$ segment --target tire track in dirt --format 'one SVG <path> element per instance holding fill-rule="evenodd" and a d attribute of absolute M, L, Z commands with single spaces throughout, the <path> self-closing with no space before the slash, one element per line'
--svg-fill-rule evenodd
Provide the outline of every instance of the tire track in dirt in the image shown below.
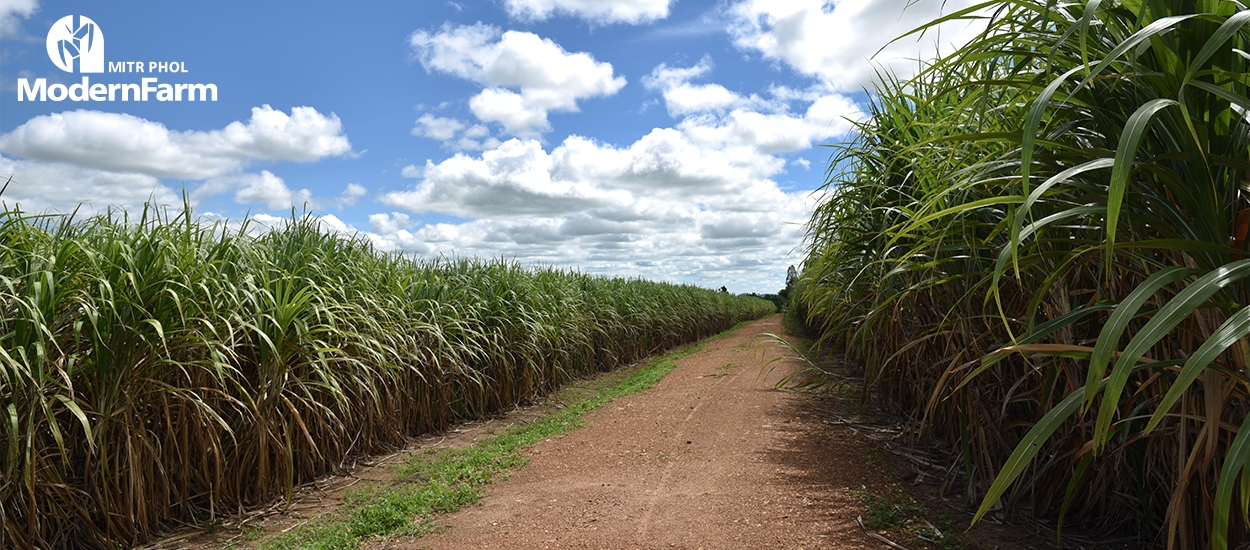
<path fill-rule="evenodd" d="M 588 426 L 560 438 L 543 441 L 526 451 L 532 462 L 507 480 L 495 483 L 481 504 L 436 520 L 442 531 L 414 540 L 375 542 L 370 548 L 876 548 L 882 545 L 865 537 L 853 520 L 861 504 L 849 491 L 880 477 L 854 442 L 829 436 L 829 427 L 798 411 L 807 396 L 772 390 L 774 383 L 796 366 L 787 363 L 760 377 L 762 363 L 781 354 L 776 347 L 754 341 L 758 332 L 782 332 L 779 315 L 744 325 L 730 336 L 709 342 L 702 350 L 677 361 L 677 368 L 655 387 L 641 395 L 622 397 L 587 415 Z"/>
<path fill-rule="evenodd" d="M 675 462 L 667 462 L 664 467 L 663 474 L 658 484 L 651 490 L 652 496 L 648 503 L 646 510 L 641 520 L 638 534 L 641 539 L 645 539 L 649 531 L 657 504 L 660 498 L 660 491 L 670 483 L 675 466 Z M 702 404 L 702 400 L 686 415 L 681 424 L 681 428 L 676 433 L 676 441 L 680 442 L 685 434 L 686 429 L 699 410 Z M 719 385 L 726 377 L 718 376 L 712 384 L 713 387 Z"/>

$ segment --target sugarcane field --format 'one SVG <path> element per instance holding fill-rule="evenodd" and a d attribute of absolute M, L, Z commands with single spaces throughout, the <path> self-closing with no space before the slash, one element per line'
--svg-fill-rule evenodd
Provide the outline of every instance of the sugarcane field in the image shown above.
<path fill-rule="evenodd" d="M 1240 0 L 511 0 L 346 4 L 49 0 L 0 0 L 0 549 L 196 550 L 581 548 L 999 550 L 1250 549 L 1250 8 Z"/>

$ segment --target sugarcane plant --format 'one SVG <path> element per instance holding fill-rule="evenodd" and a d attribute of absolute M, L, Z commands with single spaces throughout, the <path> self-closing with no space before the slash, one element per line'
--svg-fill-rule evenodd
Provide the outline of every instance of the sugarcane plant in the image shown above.
<path fill-rule="evenodd" d="M 0 546 L 7 548 L 110 548 L 140 544 L 173 525 L 201 522 L 290 495 L 296 485 L 337 470 L 354 457 L 396 448 L 412 436 L 529 401 L 575 377 L 632 363 L 649 354 L 701 338 L 775 310 L 771 302 L 683 285 L 590 275 L 571 269 L 522 265 L 516 261 L 442 258 L 424 259 L 376 251 L 365 239 L 325 231 L 314 216 L 296 216 L 270 231 L 198 221 L 188 206 L 172 213 L 150 206 L 132 216 L 119 211 L 93 217 L 32 215 L 11 209 L 0 212 Z"/>
<path fill-rule="evenodd" d="M 916 77 L 903 81 L 883 74 L 855 140 L 839 149 L 823 189 L 824 197 L 808 226 L 807 255 L 796 313 L 866 366 L 863 383 L 891 407 L 911 417 L 916 431 L 956 443 L 968 498 L 979 501 L 978 521 L 1004 502 L 1063 520 L 1078 511 L 1083 523 L 1144 533 L 1142 541 L 1182 548 L 1218 548 L 1247 542 L 1250 531 L 1250 380 L 1245 369 L 1250 352 L 1250 258 L 1246 248 L 1250 219 L 1250 126 L 1249 122 L 1250 12 L 1240 2 L 1215 0 L 1015 1 L 979 3 L 913 31 L 959 21 L 985 29 L 975 40 L 925 65 Z"/>

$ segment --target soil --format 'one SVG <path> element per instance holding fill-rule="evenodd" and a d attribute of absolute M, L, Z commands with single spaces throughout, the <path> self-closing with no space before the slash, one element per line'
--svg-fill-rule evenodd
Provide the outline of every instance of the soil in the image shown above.
<path fill-rule="evenodd" d="M 856 520 L 865 511 L 864 492 L 888 497 L 913 488 L 902 477 L 917 477 L 902 459 L 884 451 L 860 429 L 830 418 L 831 399 L 802 393 L 778 391 L 773 385 L 799 367 L 793 360 L 762 373 L 764 363 L 785 351 L 756 337 L 761 332 L 783 333 L 779 315 L 744 326 L 727 338 L 711 341 L 700 351 L 677 361 L 678 367 L 654 388 L 640 395 L 621 398 L 588 415 L 587 427 L 533 446 L 526 453 L 532 461 L 508 480 L 491 486 L 491 494 L 478 505 L 440 519 L 441 532 L 413 540 L 378 541 L 371 549 L 584 548 L 609 549 L 665 548 L 706 549 L 751 548 L 886 548 L 887 544 L 868 535 Z M 987 524 L 968 547 L 1045 548 L 1054 546 L 1027 532 L 1014 533 Z M 908 549 L 931 546 L 898 529 L 879 533 Z M 940 501 L 923 505 L 935 519 L 944 511 Z M 968 520 L 952 520 L 962 529 Z"/>
<path fill-rule="evenodd" d="M 1053 540 L 1024 527 L 984 521 L 966 532 L 971 515 L 957 497 L 938 494 L 941 474 L 891 440 L 900 433 L 885 421 L 859 414 L 858 399 L 852 390 L 821 395 L 777 390 L 773 385 L 802 366 L 792 358 L 763 369 L 766 362 L 788 352 L 759 338 L 760 332 L 783 333 L 779 315 L 750 323 L 677 361 L 677 368 L 650 391 L 618 399 L 587 415 L 587 426 L 524 450 L 531 463 L 489 486 L 490 495 L 474 506 L 436 519 L 437 532 L 415 539 L 370 540 L 366 549 L 588 548 L 607 549 L 667 548 L 706 549 L 755 548 L 891 548 L 883 539 L 909 550 L 924 548 L 1054 548 Z M 361 480 L 385 480 L 390 469 L 384 466 L 430 448 L 466 445 L 507 425 L 537 416 L 533 408 L 510 416 L 423 440 L 405 451 L 357 469 L 349 476 L 323 481 L 302 493 L 286 513 L 274 508 L 229 523 L 215 534 L 174 537 L 156 545 L 161 548 L 214 547 L 238 542 L 243 532 L 275 534 L 341 502 L 343 489 Z M 925 511 L 910 515 L 912 528 L 864 529 L 858 520 L 868 509 L 864 496 L 913 498 Z M 926 520 L 940 529 L 946 538 L 918 539 L 918 528 Z"/>

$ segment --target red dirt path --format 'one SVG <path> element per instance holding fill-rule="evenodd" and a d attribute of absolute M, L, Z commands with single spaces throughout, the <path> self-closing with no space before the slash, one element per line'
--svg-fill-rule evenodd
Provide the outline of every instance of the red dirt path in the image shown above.
<path fill-rule="evenodd" d="M 611 549 L 663 548 L 712 549 L 745 548 L 886 548 L 886 544 L 865 535 L 855 520 L 865 506 L 851 491 L 862 486 L 878 496 L 898 492 L 899 461 L 849 429 L 824 422 L 802 411 L 812 396 L 773 390 L 776 381 L 796 368 L 792 362 L 760 376 L 762 363 L 782 352 L 756 338 L 759 332 L 782 333 L 779 315 L 744 326 L 730 336 L 709 342 L 702 350 L 677 361 L 678 367 L 651 391 L 615 400 L 587 416 L 587 427 L 541 443 L 525 451 L 533 462 L 490 487 L 491 494 L 478 505 L 437 520 L 442 532 L 413 540 L 377 541 L 369 548 L 588 548 Z M 993 534 L 994 544 L 1007 548 L 1048 547 L 1030 536 L 1008 533 Z M 921 541 L 900 539 L 897 532 L 889 536 L 913 550 Z"/>
<path fill-rule="evenodd" d="M 890 548 L 884 543 L 865 534 L 855 519 L 866 511 L 858 489 L 879 496 L 909 495 L 923 504 L 930 522 L 945 514 L 960 532 L 971 518 L 957 501 L 937 497 L 934 483 L 914 484 L 918 472 L 909 462 L 882 449 L 883 443 L 862 434 L 887 439 L 894 431 L 842 420 L 856 417 L 858 400 L 774 390 L 774 383 L 799 368 L 796 360 L 783 360 L 761 376 L 764 363 L 784 353 L 756 336 L 762 332 L 782 333 L 779 315 L 750 323 L 677 361 L 677 368 L 653 388 L 642 394 L 618 399 L 587 415 L 587 426 L 524 450 L 532 462 L 488 487 L 492 493 L 478 505 L 435 519 L 440 531 L 417 539 L 373 540 L 367 549 L 589 548 L 616 549 L 663 548 L 709 549 Z M 227 521 L 227 527 L 208 533 L 191 530 L 155 543 L 150 549 L 217 549 L 275 535 L 342 505 L 344 492 L 359 482 L 385 484 L 395 475 L 390 465 L 430 449 L 465 446 L 489 436 L 501 426 L 530 421 L 557 401 L 423 438 L 394 456 L 374 458 L 343 476 L 330 477 L 299 489 L 289 508 L 284 502 Z M 968 534 L 956 534 L 969 548 L 1053 549 L 1050 541 L 1019 528 L 982 522 Z M 909 550 L 939 547 L 916 539 L 912 533 L 896 529 L 881 533 Z"/>

